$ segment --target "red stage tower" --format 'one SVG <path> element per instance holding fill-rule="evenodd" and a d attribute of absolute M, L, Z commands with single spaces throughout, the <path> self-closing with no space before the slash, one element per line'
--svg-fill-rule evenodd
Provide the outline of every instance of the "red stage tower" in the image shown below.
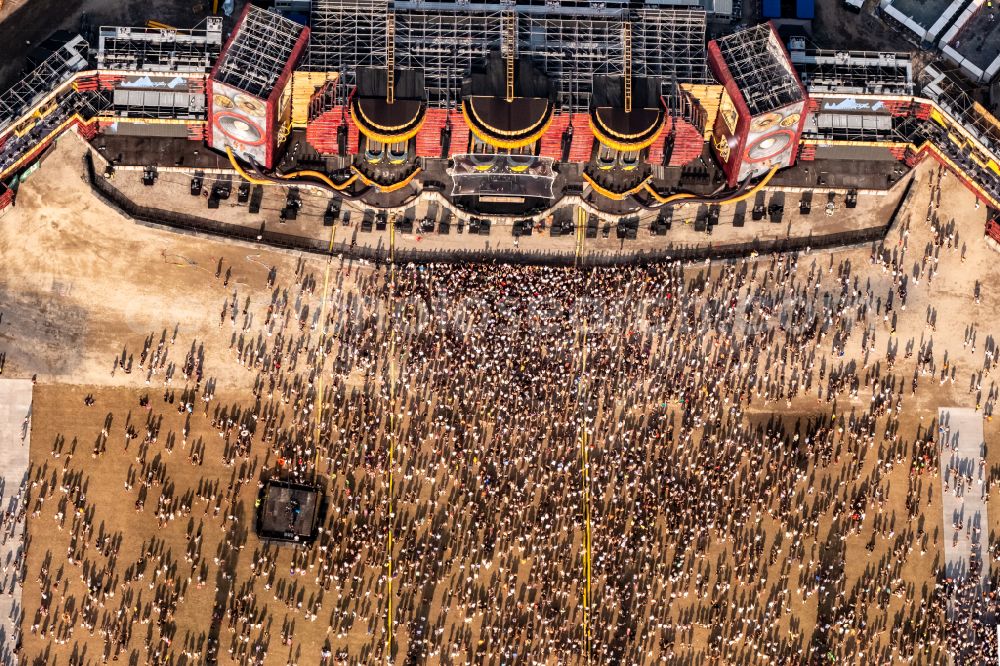
<path fill-rule="evenodd" d="M 765 23 L 710 42 L 708 46 L 708 64 L 724 89 L 712 136 L 713 151 L 723 167 L 729 185 L 733 186 L 749 178 L 763 175 L 774 167 L 786 167 L 794 164 L 806 116 L 808 97 L 772 24 Z"/>
<path fill-rule="evenodd" d="M 277 14 L 247 4 L 231 37 L 224 47 L 209 79 L 207 88 L 209 111 L 207 142 L 213 149 L 224 151 L 228 146 L 241 159 L 255 161 L 266 169 L 273 168 L 279 146 L 287 136 L 291 113 L 291 74 L 305 48 L 309 33 L 309 29 Z"/>

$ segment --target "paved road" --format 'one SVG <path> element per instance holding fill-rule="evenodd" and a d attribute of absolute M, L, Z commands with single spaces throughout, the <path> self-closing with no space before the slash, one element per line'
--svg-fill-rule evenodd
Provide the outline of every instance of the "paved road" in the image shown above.
<path fill-rule="evenodd" d="M 20 490 L 27 477 L 29 461 L 30 422 L 25 419 L 30 416 L 33 383 L 29 380 L 0 380 L 0 517 L 19 503 Z M 12 525 L 5 525 L 0 531 L 0 615 L 0 665 L 17 664 L 11 652 L 16 644 L 16 635 L 21 619 L 21 589 L 17 563 L 24 547 L 24 523 L 23 519 Z"/>

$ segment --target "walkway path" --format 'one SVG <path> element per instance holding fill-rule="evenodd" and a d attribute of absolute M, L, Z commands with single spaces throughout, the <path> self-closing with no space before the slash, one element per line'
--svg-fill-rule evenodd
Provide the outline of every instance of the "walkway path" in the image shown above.
<path fill-rule="evenodd" d="M 987 524 L 987 514 L 983 496 L 985 469 L 979 462 L 983 455 L 983 416 L 972 409 L 940 408 L 939 421 L 942 435 L 941 466 L 943 472 L 943 499 L 946 569 L 946 576 L 954 578 L 963 578 L 968 574 L 970 556 L 974 554 L 978 558 L 989 555 L 982 541 Z M 984 582 L 988 577 L 989 563 L 979 573 Z M 984 529 L 984 534 L 976 535 L 976 528 Z M 962 529 L 956 529 L 956 524 L 962 524 Z"/>
<path fill-rule="evenodd" d="M 18 574 L 20 557 L 24 547 L 24 520 L 19 511 L 22 485 L 27 479 L 29 460 L 30 426 L 30 414 L 32 394 L 32 382 L 28 380 L 0 380 L 0 526 L 0 615 L 0 664 L 17 664 L 16 659 L 12 653 L 16 645 L 21 616 L 21 586 Z M 12 510 L 19 516 L 15 523 L 6 522 L 7 512 Z"/>
<path fill-rule="evenodd" d="M 975 409 L 939 408 L 939 439 L 941 446 L 942 491 L 943 499 L 943 524 L 945 547 L 945 577 L 955 582 L 949 613 L 963 615 L 972 610 L 989 590 L 989 570 L 988 526 L 985 491 L 984 439 L 983 415 Z M 973 562 L 981 565 L 976 572 Z"/>

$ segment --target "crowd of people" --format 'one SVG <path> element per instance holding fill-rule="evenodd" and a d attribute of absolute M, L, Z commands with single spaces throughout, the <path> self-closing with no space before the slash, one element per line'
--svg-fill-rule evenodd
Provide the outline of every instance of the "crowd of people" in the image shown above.
<path fill-rule="evenodd" d="M 956 268 L 965 255 L 952 222 L 937 219 L 941 173 L 931 178 L 927 219 L 903 219 L 859 266 L 858 251 L 758 257 L 699 267 L 676 263 L 583 270 L 505 265 L 426 265 L 313 268 L 303 261 L 293 277 L 270 273 L 266 290 L 221 285 L 220 319 L 233 359 L 253 376 L 253 396 L 217 395 L 199 344 L 183 354 L 176 329 L 114 359 L 112 372 L 142 373 L 146 386 L 126 407 L 88 401 L 86 408 L 108 413 L 91 457 L 127 456 L 128 469 L 101 470 L 120 477 L 137 521 L 156 521 L 134 557 L 118 558 L 124 535 L 104 528 L 73 458 L 76 445 L 57 440 L 50 459 L 32 472 L 28 502 L 33 529 L 58 529 L 69 535 L 65 553 L 48 553 L 30 580 L 41 588 L 41 605 L 24 620 L 27 632 L 58 645 L 97 640 L 105 662 L 139 654 L 146 664 L 248 663 L 400 664 L 687 663 L 697 653 L 721 663 L 940 663 L 947 650 L 977 655 L 975 663 L 997 663 L 988 636 L 997 601 L 940 576 L 944 563 L 936 411 L 919 412 L 915 395 L 932 404 L 968 375 L 977 409 L 991 418 L 998 388 L 988 377 L 1000 361 L 983 319 L 969 318 L 963 360 L 935 340 L 937 312 L 906 312 L 907 302 L 945 266 Z M 322 487 L 327 506 L 317 541 L 309 547 L 262 543 L 251 535 L 262 482 L 276 476 Z M 185 597 L 211 591 L 211 617 L 183 623 Z"/>

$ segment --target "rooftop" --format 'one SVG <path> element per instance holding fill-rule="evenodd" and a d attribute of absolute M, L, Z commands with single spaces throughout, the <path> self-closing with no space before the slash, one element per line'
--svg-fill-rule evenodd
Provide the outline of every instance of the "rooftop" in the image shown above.
<path fill-rule="evenodd" d="M 892 0 L 890 4 L 893 8 L 925 30 L 929 30 L 954 2 L 954 0 Z"/>
<path fill-rule="evenodd" d="M 222 47 L 222 19 L 211 17 L 192 30 L 167 30 L 138 27 L 102 26 L 99 31 L 99 43 L 97 57 L 97 68 L 107 70 L 182 72 L 195 72 L 206 73 L 210 71 Z"/>
<path fill-rule="evenodd" d="M 798 72 L 804 86 L 811 92 L 838 92 L 858 94 L 913 94 L 913 79 L 911 58 L 909 54 L 857 51 L 804 50 L 792 49 L 790 57 Z"/>
<path fill-rule="evenodd" d="M 975 14 L 971 16 L 955 37 L 948 44 L 963 57 L 985 72 L 1000 56 L 1000 12 L 997 5 L 989 6 L 985 2 Z"/>
<path fill-rule="evenodd" d="M 269 97 L 292 55 L 294 48 L 304 29 L 302 25 L 274 13 L 249 5 L 244 19 L 237 27 L 217 66 L 215 80 L 262 99 Z"/>

